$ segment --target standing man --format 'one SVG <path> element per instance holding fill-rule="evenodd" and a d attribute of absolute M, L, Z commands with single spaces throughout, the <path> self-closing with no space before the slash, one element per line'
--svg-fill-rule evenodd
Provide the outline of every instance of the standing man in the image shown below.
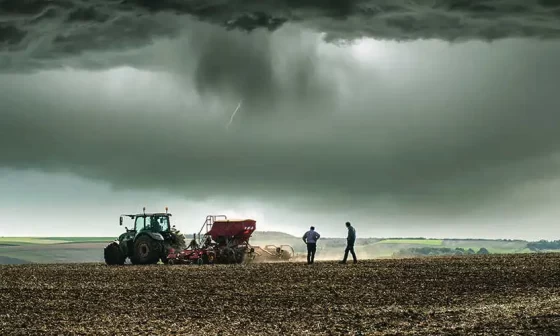
<path fill-rule="evenodd" d="M 307 261 L 308 265 L 314 263 L 314 258 L 316 250 L 316 243 L 319 238 L 320 238 L 320 233 L 316 232 L 314 226 L 311 226 L 309 231 L 308 231 L 304 234 L 302 238 L 305 243 L 306 243 L 307 247 Z"/>
<path fill-rule="evenodd" d="M 356 255 L 354 249 L 354 245 L 356 238 L 356 233 L 355 228 L 351 226 L 350 222 L 346 222 L 346 226 L 348 230 L 347 242 L 347 246 L 345 250 L 344 259 L 339 263 L 344 264 L 345 264 L 347 260 L 348 255 L 349 251 L 352 255 L 354 264 L 357 264 L 357 260 Z"/>

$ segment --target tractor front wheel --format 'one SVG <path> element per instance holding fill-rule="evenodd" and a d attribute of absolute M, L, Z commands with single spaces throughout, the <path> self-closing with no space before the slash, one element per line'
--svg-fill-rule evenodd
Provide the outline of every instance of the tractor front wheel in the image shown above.
<path fill-rule="evenodd" d="M 160 258 L 161 244 L 145 234 L 137 239 L 134 245 L 134 255 L 135 263 L 140 264 L 156 264 Z"/>
<path fill-rule="evenodd" d="M 123 265 L 125 262 L 126 258 L 125 256 L 120 249 L 118 243 L 114 242 L 106 246 L 104 250 L 104 258 L 107 265 Z"/>

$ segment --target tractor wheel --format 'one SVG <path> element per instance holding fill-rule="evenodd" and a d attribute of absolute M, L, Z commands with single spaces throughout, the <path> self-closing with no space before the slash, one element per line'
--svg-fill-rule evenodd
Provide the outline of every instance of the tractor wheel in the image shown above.
<path fill-rule="evenodd" d="M 107 265 L 123 265 L 125 262 L 126 258 L 120 249 L 118 244 L 115 241 L 104 248 L 104 258 Z"/>
<path fill-rule="evenodd" d="M 138 238 L 133 246 L 135 247 L 134 254 L 135 263 L 140 264 L 156 264 L 160 258 L 161 244 L 148 236 L 145 235 Z"/>

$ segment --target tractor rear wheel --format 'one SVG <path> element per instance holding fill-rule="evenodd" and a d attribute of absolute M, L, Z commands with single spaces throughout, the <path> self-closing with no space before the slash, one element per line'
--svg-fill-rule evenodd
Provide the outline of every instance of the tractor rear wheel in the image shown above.
<path fill-rule="evenodd" d="M 104 248 L 104 258 L 107 265 L 123 265 L 125 262 L 126 258 L 125 256 L 120 249 L 118 244 L 115 241 Z"/>
<path fill-rule="evenodd" d="M 140 264 L 155 264 L 159 261 L 162 248 L 161 244 L 150 237 L 146 235 L 143 235 L 138 238 L 134 244 L 134 259 L 135 263 Z"/>

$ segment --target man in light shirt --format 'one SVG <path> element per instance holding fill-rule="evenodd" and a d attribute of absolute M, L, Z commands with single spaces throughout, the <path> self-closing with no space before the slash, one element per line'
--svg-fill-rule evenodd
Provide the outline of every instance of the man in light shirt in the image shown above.
<path fill-rule="evenodd" d="M 316 245 L 317 241 L 320 237 L 319 233 L 315 231 L 315 227 L 311 226 L 309 231 L 308 231 L 304 234 L 302 238 L 303 240 L 307 245 L 307 250 L 308 252 L 307 257 L 307 261 L 308 265 L 314 263 L 314 258 L 316 250 Z"/>

